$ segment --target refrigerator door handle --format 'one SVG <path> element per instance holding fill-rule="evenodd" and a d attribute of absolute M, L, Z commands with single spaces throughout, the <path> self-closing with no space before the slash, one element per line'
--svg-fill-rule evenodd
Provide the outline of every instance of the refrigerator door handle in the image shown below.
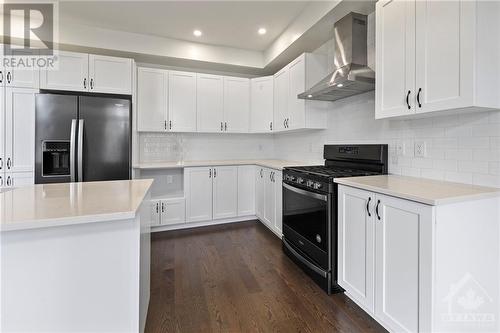
<path fill-rule="evenodd" d="M 77 151 L 78 159 L 78 165 L 77 169 L 78 173 L 78 182 L 82 182 L 83 180 L 83 140 L 84 132 L 83 134 L 84 128 L 84 121 L 85 120 L 81 119 L 78 122 L 78 153 Z"/>
<path fill-rule="evenodd" d="M 70 142 L 70 179 L 71 183 L 76 181 L 75 165 L 75 161 L 76 155 L 75 156 L 76 148 L 76 131 L 77 121 L 76 119 L 72 119 L 71 123 Z"/>

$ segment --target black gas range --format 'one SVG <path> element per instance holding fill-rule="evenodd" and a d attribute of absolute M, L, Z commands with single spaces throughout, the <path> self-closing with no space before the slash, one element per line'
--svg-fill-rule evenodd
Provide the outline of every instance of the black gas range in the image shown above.
<path fill-rule="evenodd" d="M 311 166 L 285 167 L 283 171 L 283 234 L 282 243 L 284 252 L 295 262 L 321 287 L 329 294 L 343 291 L 337 283 L 337 186 L 334 182 L 334 178 L 387 174 L 388 145 L 324 145 L 324 151 L 325 165 Z"/>

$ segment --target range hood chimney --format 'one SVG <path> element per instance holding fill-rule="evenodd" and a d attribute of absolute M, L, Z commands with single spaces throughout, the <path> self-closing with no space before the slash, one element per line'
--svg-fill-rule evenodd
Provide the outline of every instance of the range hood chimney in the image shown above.
<path fill-rule="evenodd" d="M 367 66 L 367 16 L 357 13 L 351 12 L 334 24 L 334 62 L 335 70 L 311 88 L 303 93 L 298 95 L 298 98 L 312 100 L 333 101 L 370 91 L 375 89 L 375 72 Z"/>

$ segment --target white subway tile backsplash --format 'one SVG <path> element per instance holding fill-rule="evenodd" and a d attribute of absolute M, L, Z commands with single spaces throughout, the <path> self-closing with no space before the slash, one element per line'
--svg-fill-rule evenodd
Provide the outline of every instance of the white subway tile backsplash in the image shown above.
<path fill-rule="evenodd" d="M 489 166 L 488 162 L 480 161 L 458 161 L 458 171 L 463 172 L 479 173 L 483 174 L 487 174 L 489 169 Z"/>
<path fill-rule="evenodd" d="M 495 187 L 500 187 L 500 176 L 496 175 L 478 174 L 474 174 L 473 177 L 473 184 L 482 186 Z"/>
<path fill-rule="evenodd" d="M 454 160 L 434 160 L 434 164 L 433 165 L 434 169 L 438 170 L 449 171 L 457 171 L 458 169 L 458 161 Z"/>
<path fill-rule="evenodd" d="M 444 151 L 445 157 L 445 159 L 452 160 L 472 160 L 473 158 L 473 150 L 471 149 L 450 149 Z"/>
<path fill-rule="evenodd" d="M 445 174 L 445 172 L 440 170 L 430 169 L 421 169 L 421 177 L 438 180 L 444 180 Z"/>
<path fill-rule="evenodd" d="M 447 171 L 449 172 L 445 172 L 445 175 L 444 180 L 452 182 L 465 183 L 472 183 L 473 179 L 473 174 L 471 173 L 457 172 Z"/>

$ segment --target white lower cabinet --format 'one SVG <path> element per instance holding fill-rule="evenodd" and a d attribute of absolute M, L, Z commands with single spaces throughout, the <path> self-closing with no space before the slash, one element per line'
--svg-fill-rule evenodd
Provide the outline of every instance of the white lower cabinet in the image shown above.
<path fill-rule="evenodd" d="M 213 197 L 212 187 L 213 189 L 212 179 L 213 169 L 210 167 L 197 167 L 193 168 L 184 168 L 184 191 L 186 199 L 186 222 L 206 221 L 212 219 Z"/>
<path fill-rule="evenodd" d="M 349 296 L 391 331 L 400 332 L 420 332 L 419 305 L 424 296 L 421 283 L 426 280 L 420 278 L 421 266 L 428 262 L 430 258 L 425 257 L 423 248 L 431 245 L 432 206 L 425 205 L 410 201 L 349 187 L 339 186 L 339 232 L 338 277 L 339 284 L 345 289 Z"/>
<path fill-rule="evenodd" d="M 238 167 L 232 166 L 224 166 L 222 167 L 217 167 L 213 168 L 213 219 L 231 218 L 238 216 L 238 210 L 237 206 L 238 202 Z"/>
<path fill-rule="evenodd" d="M 256 182 L 254 176 L 256 167 L 252 165 L 248 165 L 246 166 L 238 166 L 238 187 L 237 191 L 238 205 L 238 216 L 250 216 L 256 214 L 256 208 L 255 201 L 256 197 L 255 193 L 256 189 Z"/>
<path fill-rule="evenodd" d="M 256 215 L 268 228 L 279 235 L 281 235 L 282 229 L 282 171 L 262 167 L 258 167 L 256 174 Z"/>
<path fill-rule="evenodd" d="M 346 294 L 389 331 L 394 332 L 474 332 L 483 330 L 486 318 L 494 318 L 498 312 L 500 297 L 498 290 L 500 254 L 498 248 L 500 233 L 498 209 L 500 202 L 500 197 L 487 197 L 466 201 L 457 201 L 431 205 L 339 184 L 338 200 L 338 284 L 346 290 Z M 498 331 L 500 327 L 498 321 L 492 320 L 485 331 Z"/>
<path fill-rule="evenodd" d="M 0 187 L 16 187 L 16 188 L 35 184 L 34 183 L 34 172 L 14 172 L 12 173 L 0 173 Z"/>
<path fill-rule="evenodd" d="M 158 226 L 178 224 L 185 222 L 185 198 L 171 198 L 167 199 L 151 200 L 152 218 L 151 226 Z"/>

